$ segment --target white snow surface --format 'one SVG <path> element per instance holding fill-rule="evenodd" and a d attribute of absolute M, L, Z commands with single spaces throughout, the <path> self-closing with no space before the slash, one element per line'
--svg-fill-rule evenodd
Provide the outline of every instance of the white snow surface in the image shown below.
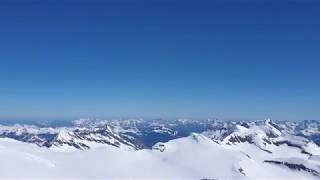
<path fill-rule="evenodd" d="M 41 148 L 33 144 L 29 144 L 6 138 L 0 139 L 0 179 L 34 179 L 36 178 L 45 179 L 132 179 L 202 179 L 206 178 L 213 179 L 315 179 L 320 178 L 304 172 L 292 170 L 288 168 L 263 162 L 262 160 L 276 158 L 274 159 L 283 160 L 283 158 L 290 157 L 290 162 L 306 162 L 312 165 L 312 168 L 319 170 L 318 154 L 309 160 L 305 155 L 300 155 L 299 151 L 295 149 L 281 153 L 277 153 L 277 150 L 273 150 L 276 155 L 266 153 L 255 146 L 251 144 L 241 144 L 234 146 L 222 144 L 218 144 L 203 135 L 193 133 L 188 137 L 176 139 L 163 144 L 163 152 L 156 149 L 149 150 L 145 149 L 136 151 L 109 146 L 97 147 L 84 151 L 70 151 L 61 149 L 57 150 L 48 148 Z"/>

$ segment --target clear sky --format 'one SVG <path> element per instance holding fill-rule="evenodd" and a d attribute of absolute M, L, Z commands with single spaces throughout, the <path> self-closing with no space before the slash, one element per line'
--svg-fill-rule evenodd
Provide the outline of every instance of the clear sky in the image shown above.
<path fill-rule="evenodd" d="M 6 0 L 0 2 L 0 119 L 11 118 L 62 118 L 88 116 L 107 117 L 137 116 L 142 117 L 217 117 L 223 119 L 258 119 L 269 117 L 276 119 L 320 119 L 320 3 L 315 1 L 241 1 L 158 1 L 154 0 L 138 1 L 123 0 L 115 1 L 84 1 L 76 3 L 72 1 L 50 1 Z"/>

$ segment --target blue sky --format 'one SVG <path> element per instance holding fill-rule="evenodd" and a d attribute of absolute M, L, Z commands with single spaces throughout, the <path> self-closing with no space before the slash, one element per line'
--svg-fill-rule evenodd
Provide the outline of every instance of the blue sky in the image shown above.
<path fill-rule="evenodd" d="M 0 1 L 0 119 L 21 118 L 70 118 L 86 116 L 110 117 L 217 117 L 223 119 L 258 119 L 269 117 L 276 119 L 319 119 L 320 115 L 320 3 L 313 1 L 245 1 L 241 2 L 233 1 L 138 1 L 83 1 L 79 4 L 72 1 Z"/>

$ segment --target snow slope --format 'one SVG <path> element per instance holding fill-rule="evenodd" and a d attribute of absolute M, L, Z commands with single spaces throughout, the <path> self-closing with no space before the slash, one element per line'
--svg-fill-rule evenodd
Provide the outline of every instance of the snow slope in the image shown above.
<path fill-rule="evenodd" d="M 275 179 L 284 178 L 307 179 L 315 179 L 320 177 L 318 177 L 306 172 L 294 170 L 271 163 L 267 163 L 249 156 L 241 150 L 237 149 L 232 149 L 230 145 L 219 144 L 202 135 L 194 133 L 188 137 L 172 140 L 166 143 L 162 143 L 163 150 L 155 148 L 151 150 L 145 149 L 136 151 L 109 146 L 101 148 L 97 147 L 84 151 L 65 151 L 52 149 L 43 147 L 41 148 L 33 144 L 29 144 L 6 138 L 0 139 L 0 178 L 59 178 L 93 179 L 100 178 L 106 179 L 113 178 L 117 179 L 121 178 L 136 179 L 146 178 L 169 179 L 201 179 L 205 178 L 216 179 L 235 179 L 268 178 Z M 313 164 L 313 168 L 319 170 L 319 160 L 316 156 L 307 162 Z M 249 149 L 253 154 L 262 150 L 258 149 Z"/>

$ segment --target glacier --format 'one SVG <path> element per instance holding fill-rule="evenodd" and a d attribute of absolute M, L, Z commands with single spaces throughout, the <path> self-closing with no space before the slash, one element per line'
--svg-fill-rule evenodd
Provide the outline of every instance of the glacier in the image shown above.
<path fill-rule="evenodd" d="M 24 125 L 0 126 L 0 160 L 0 179 L 7 179 L 131 179 L 290 179 L 320 179 L 320 146 L 303 135 L 293 133 L 295 125 L 288 126 L 289 122 L 284 123 L 274 122 L 268 119 L 264 121 L 248 122 L 239 122 L 195 121 L 182 121 L 178 128 L 173 128 L 177 122 L 169 121 L 170 125 L 161 121 L 149 122 L 133 120 L 117 121 L 98 121 L 82 124 L 78 121 L 74 127 L 65 127 L 53 128 Z M 159 141 L 149 146 L 142 141 L 147 135 L 171 137 L 164 141 Z M 310 125 L 303 126 L 299 131 L 307 131 L 311 128 L 313 133 L 318 131 L 313 120 Z M 179 135 L 179 131 L 185 130 L 186 123 L 191 130 L 187 136 Z M 54 134 L 54 138 L 46 140 L 44 134 Z M 200 131 L 192 132 L 202 124 L 205 128 Z M 42 139 L 38 141 L 30 141 L 36 137 Z M 144 128 L 139 127 L 141 122 Z M 192 128 L 190 124 L 197 126 Z"/>

